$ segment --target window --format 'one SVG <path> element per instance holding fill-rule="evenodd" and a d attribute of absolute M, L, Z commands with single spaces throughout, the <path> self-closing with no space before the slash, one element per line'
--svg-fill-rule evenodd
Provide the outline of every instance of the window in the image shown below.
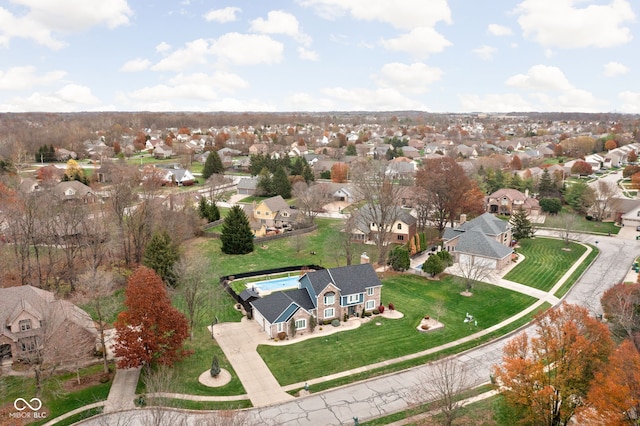
<path fill-rule="evenodd" d="M 19 344 L 22 351 L 28 352 L 32 352 L 36 350 L 37 348 L 37 342 L 35 336 L 19 340 Z"/>
<path fill-rule="evenodd" d="M 277 332 L 282 332 L 283 330 L 283 323 L 278 323 L 277 326 Z"/>
<path fill-rule="evenodd" d="M 335 293 L 331 292 L 333 293 L 326 293 L 324 296 L 324 304 L 327 305 L 333 305 L 335 302 Z"/>
<path fill-rule="evenodd" d="M 403 241 L 404 240 L 404 236 L 402 235 L 398 235 L 398 239 L 399 241 Z"/>
<path fill-rule="evenodd" d="M 347 303 L 352 304 L 352 303 L 356 303 L 360 301 L 360 295 L 358 294 L 351 294 L 353 295 L 349 295 L 347 299 Z"/>
<path fill-rule="evenodd" d="M 258 216 L 262 213 L 258 210 L 257 209 L 256 213 Z"/>
<path fill-rule="evenodd" d="M 365 305 L 365 309 L 367 310 L 371 310 L 375 308 L 375 300 L 368 300 Z"/>
<path fill-rule="evenodd" d="M 32 327 L 31 320 L 29 319 L 23 319 L 25 320 L 20 320 L 19 323 L 20 331 L 26 331 L 31 329 Z"/>
<path fill-rule="evenodd" d="M 367 289 L 367 295 L 369 296 L 373 296 L 374 292 L 374 288 L 372 287 L 368 288 Z"/>
<path fill-rule="evenodd" d="M 400 223 L 397 224 L 397 229 L 400 230 L 402 229 L 402 224 Z"/>
<path fill-rule="evenodd" d="M 335 312 L 334 308 L 328 308 L 324 310 L 323 314 L 323 318 L 332 318 L 335 316 Z"/>
<path fill-rule="evenodd" d="M 299 319 L 295 321 L 295 326 L 296 330 L 305 329 L 306 327 L 306 319 Z"/>

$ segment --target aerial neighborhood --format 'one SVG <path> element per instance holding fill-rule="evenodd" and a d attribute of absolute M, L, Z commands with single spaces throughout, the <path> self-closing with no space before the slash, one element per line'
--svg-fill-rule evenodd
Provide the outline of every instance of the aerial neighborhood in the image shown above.
<path fill-rule="evenodd" d="M 548 414 L 555 406 L 543 403 L 537 387 L 550 387 L 563 416 L 580 424 L 601 424 L 615 405 L 599 393 L 608 375 L 640 366 L 639 342 L 640 170 L 640 129 L 637 118 L 619 114 L 532 113 L 518 114 L 335 113 L 327 114 L 103 113 L 72 114 L 1 114 L 0 123 L 0 416 L 17 420 L 18 399 L 36 398 L 44 407 L 33 412 L 50 420 L 95 403 L 86 414 L 109 424 L 122 411 L 167 407 L 236 419 L 237 424 L 258 424 L 263 409 L 332 392 L 349 392 L 365 380 L 372 384 L 441 361 L 455 374 L 455 394 L 471 389 L 495 399 L 513 415 L 538 425 L 533 400 Z M 433 371 L 411 391 L 420 399 L 360 419 L 369 420 L 422 407 L 426 403 L 449 398 L 447 390 L 428 387 L 437 382 Z M 456 355 L 496 339 L 505 339 L 502 357 L 472 372 Z M 517 333 L 526 324 L 542 336 L 572 332 L 570 341 L 548 338 L 555 358 L 525 349 L 530 335 Z M 637 423 L 640 395 L 627 395 L 620 410 Z M 571 297 L 576 286 L 583 288 L 588 307 Z M 592 367 L 566 373 L 569 361 Z M 438 410 L 445 417 L 459 412 L 455 404 Z M 640 386 L 638 375 L 628 376 L 623 385 Z M 122 390 L 118 374 L 137 384 Z M 26 379 L 30 395 L 14 391 Z M 528 365 L 514 380 L 518 360 Z M 542 373 L 552 366 L 559 366 L 552 378 Z"/>

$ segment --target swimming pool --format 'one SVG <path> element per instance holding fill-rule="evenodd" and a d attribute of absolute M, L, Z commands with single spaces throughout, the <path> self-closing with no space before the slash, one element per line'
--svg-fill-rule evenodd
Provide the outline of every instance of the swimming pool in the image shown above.
<path fill-rule="evenodd" d="M 250 283 L 246 284 L 247 288 L 251 288 L 255 287 L 258 291 L 258 292 L 263 294 L 286 289 L 297 288 L 298 284 L 298 280 L 299 276 L 295 275 L 297 276 L 286 277 Z"/>

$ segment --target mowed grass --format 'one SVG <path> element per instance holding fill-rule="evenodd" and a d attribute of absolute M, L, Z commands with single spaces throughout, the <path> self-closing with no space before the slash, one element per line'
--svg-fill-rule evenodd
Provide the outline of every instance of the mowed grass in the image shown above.
<path fill-rule="evenodd" d="M 601 234 L 605 234 L 609 233 L 614 234 L 618 234 L 620 227 L 615 225 L 613 222 L 601 222 L 593 220 L 589 221 L 585 216 L 576 214 L 570 211 L 565 207 L 558 215 L 546 215 L 544 224 L 536 224 L 535 226 L 539 228 L 567 229 L 567 224 L 570 224 L 570 229 L 574 232 L 581 232 Z"/>
<path fill-rule="evenodd" d="M 260 345 L 258 350 L 280 384 L 287 385 L 415 353 L 453 341 L 494 325 L 516 314 L 535 302 L 534 298 L 487 284 L 476 283 L 473 296 L 465 297 L 460 294 L 465 288 L 453 277 L 445 277 L 440 281 L 432 281 L 413 275 L 394 275 L 385 279 L 382 295 L 384 304 L 393 303 L 397 309 L 404 314 L 404 318 L 395 320 L 376 316 L 356 329 L 303 341 L 294 345 L 280 346 Z M 435 318 L 437 313 L 431 308 L 436 302 L 443 302 L 447 309 L 439 319 L 446 325 L 444 329 L 423 333 L 415 330 L 423 316 L 429 315 Z M 463 322 L 467 312 L 477 319 L 478 325 Z"/>
<path fill-rule="evenodd" d="M 586 250 L 585 246 L 575 243 L 565 244 L 563 240 L 546 238 L 534 238 L 536 239 L 523 240 L 519 242 L 520 246 L 517 251 L 525 256 L 525 260 L 516 266 L 504 276 L 505 279 L 546 291 L 550 290 L 558 281 L 580 257 Z"/>
<path fill-rule="evenodd" d="M 343 225 L 341 220 L 316 218 L 318 229 L 307 234 L 279 239 L 256 244 L 253 252 L 245 255 L 226 255 L 221 252 L 221 241 L 213 238 L 203 239 L 196 243 L 199 250 L 203 252 L 207 258 L 212 259 L 215 273 L 221 275 L 230 275 L 245 272 L 290 266 L 313 264 L 328 267 L 345 266 L 346 262 L 344 256 L 339 254 L 339 249 L 334 241 L 335 234 L 339 232 Z M 353 262 L 358 264 L 361 251 L 367 251 L 373 263 L 376 259 L 376 251 L 375 246 L 367 245 L 356 245 Z"/>

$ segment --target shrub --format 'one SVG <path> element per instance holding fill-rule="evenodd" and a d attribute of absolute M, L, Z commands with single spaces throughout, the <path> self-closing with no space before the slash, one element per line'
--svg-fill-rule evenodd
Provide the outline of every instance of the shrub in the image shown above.
<path fill-rule="evenodd" d="M 323 325 L 330 325 L 332 322 L 332 320 L 330 319 L 326 319 L 323 321 Z"/>
<path fill-rule="evenodd" d="M 425 324 L 421 326 L 421 329 L 426 330 L 430 329 L 429 328 L 429 326 Z"/>
<path fill-rule="evenodd" d="M 277 336 L 279 340 L 285 340 L 287 335 L 286 336 L 286 332 L 282 331 L 283 332 L 279 332 Z"/>
<path fill-rule="evenodd" d="M 368 317 L 372 316 L 372 312 L 367 311 L 367 312 L 364 313 L 365 318 L 366 317 Z"/>
<path fill-rule="evenodd" d="M 424 316 L 425 321 L 426 320 L 429 320 L 430 318 L 430 316 Z"/>
<path fill-rule="evenodd" d="M 378 308 L 379 311 L 382 315 L 383 311 L 384 313 L 385 307 L 384 305 L 380 305 Z"/>
<path fill-rule="evenodd" d="M 589 221 L 593 220 L 593 216 L 589 215 L 585 215 L 587 216 L 585 217 L 587 221 Z"/>
<path fill-rule="evenodd" d="M 212 364 L 210 370 L 210 376 L 214 378 L 218 376 L 219 375 L 221 371 L 218 358 L 215 354 L 212 360 Z"/>
<path fill-rule="evenodd" d="M 380 313 L 378 309 L 375 309 L 371 312 L 375 315 L 378 315 Z"/>
<path fill-rule="evenodd" d="M 348 314 L 345 312 L 343 315 L 343 322 L 347 322 L 348 320 Z"/>
<path fill-rule="evenodd" d="M 340 325 L 340 321 L 339 319 L 335 319 L 331 321 L 331 325 L 335 327 L 341 326 Z"/>
<path fill-rule="evenodd" d="M 393 303 L 389 303 L 388 305 L 388 309 L 391 311 L 395 310 L 394 304 Z"/>

